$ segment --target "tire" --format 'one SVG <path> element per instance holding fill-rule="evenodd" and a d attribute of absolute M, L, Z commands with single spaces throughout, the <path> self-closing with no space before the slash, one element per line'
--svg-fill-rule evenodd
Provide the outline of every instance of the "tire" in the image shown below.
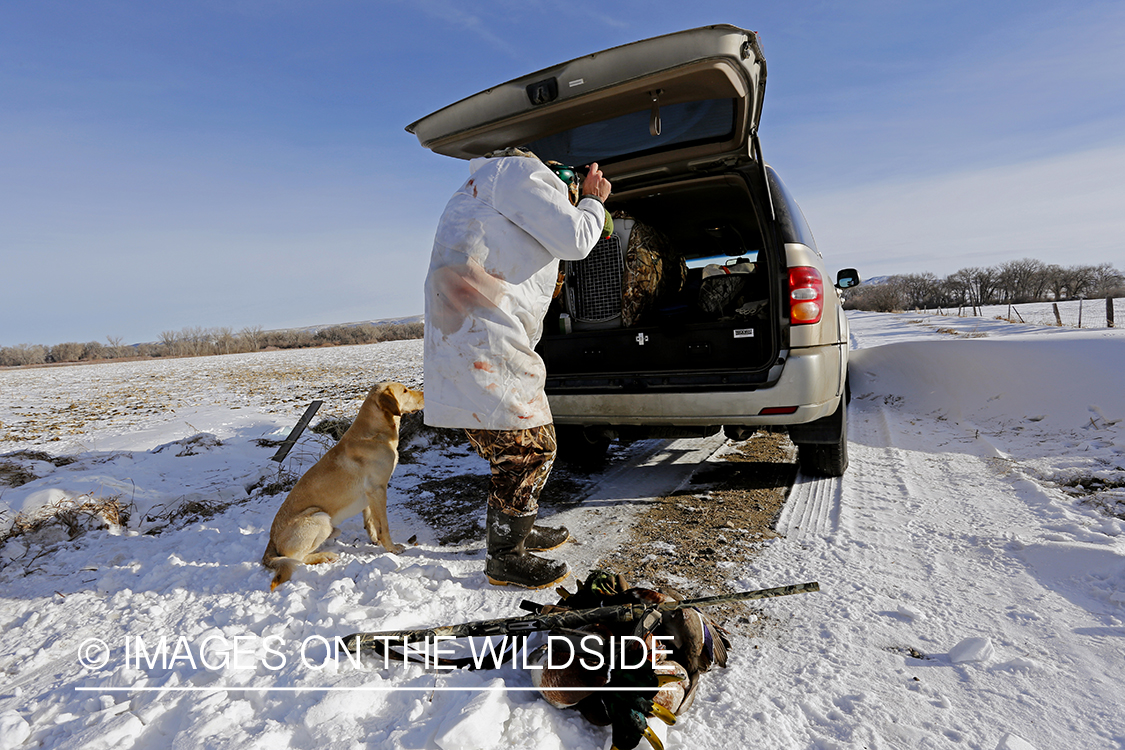
<path fill-rule="evenodd" d="M 839 440 L 834 443 L 797 443 L 798 461 L 801 471 L 808 476 L 833 477 L 842 477 L 848 466 L 847 423 L 847 398 L 842 398 L 838 407 L 842 424 Z"/>
<path fill-rule="evenodd" d="M 728 425 L 723 428 L 724 435 L 730 440 L 734 442 L 740 442 L 749 439 L 755 435 L 759 428 L 752 426 L 740 426 Z"/>
<path fill-rule="evenodd" d="M 558 445 L 558 460 L 583 469 L 596 469 L 605 465 L 608 451 L 611 440 L 606 434 L 598 432 L 592 435 L 580 426 L 568 425 L 556 425 L 556 437 Z"/>

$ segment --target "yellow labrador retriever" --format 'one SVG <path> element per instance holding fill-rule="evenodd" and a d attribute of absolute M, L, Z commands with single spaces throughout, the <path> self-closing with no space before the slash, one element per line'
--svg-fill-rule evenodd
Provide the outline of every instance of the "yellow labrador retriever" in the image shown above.
<path fill-rule="evenodd" d="M 424 408 L 423 392 L 411 390 L 397 382 L 382 382 L 371 388 L 353 423 L 336 444 L 301 477 L 279 509 L 272 524 L 269 544 L 262 559 L 263 566 L 276 571 L 271 583 L 271 591 L 290 578 L 298 564 L 316 564 L 335 561 L 336 553 L 315 551 L 330 537 L 338 533 L 337 527 L 344 520 L 362 511 L 366 530 L 372 542 L 381 544 L 388 552 L 400 552 L 403 548 L 392 541 L 387 515 L 387 484 L 397 464 L 400 415 Z"/>

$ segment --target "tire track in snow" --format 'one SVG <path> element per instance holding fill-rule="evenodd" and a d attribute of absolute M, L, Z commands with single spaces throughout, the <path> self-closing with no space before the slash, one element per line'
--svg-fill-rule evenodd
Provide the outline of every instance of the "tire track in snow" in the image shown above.
<path fill-rule="evenodd" d="M 849 424 L 849 441 L 850 467 L 843 478 L 817 478 L 799 472 L 775 527 L 778 533 L 791 539 L 801 539 L 811 536 L 828 536 L 840 529 L 845 483 L 863 485 L 871 481 L 886 482 L 889 473 L 907 496 L 912 495 L 907 473 L 901 465 L 897 471 L 892 468 L 895 463 L 901 463 L 901 459 L 891 447 L 891 432 L 886 409 L 881 408 L 875 411 L 876 427 L 874 445 L 868 448 L 855 444 L 857 426 Z M 878 451 L 883 460 L 856 460 L 856 450 L 863 452 Z"/>
<path fill-rule="evenodd" d="M 789 496 L 775 525 L 776 531 L 783 536 L 794 539 L 799 539 L 809 536 L 823 536 L 835 532 L 839 526 L 842 490 L 842 481 L 838 478 L 825 478 L 811 477 L 798 472 Z"/>

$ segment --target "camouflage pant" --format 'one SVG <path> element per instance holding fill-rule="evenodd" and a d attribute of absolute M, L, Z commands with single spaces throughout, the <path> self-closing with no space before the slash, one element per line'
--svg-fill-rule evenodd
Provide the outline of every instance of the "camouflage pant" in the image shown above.
<path fill-rule="evenodd" d="M 491 430 L 465 429 L 469 441 L 479 455 L 490 462 L 491 474 L 488 499 L 489 506 L 508 515 L 523 516 L 537 513 L 539 495 L 551 471 L 557 450 L 555 431 L 553 423 L 539 427 L 521 430 Z"/>

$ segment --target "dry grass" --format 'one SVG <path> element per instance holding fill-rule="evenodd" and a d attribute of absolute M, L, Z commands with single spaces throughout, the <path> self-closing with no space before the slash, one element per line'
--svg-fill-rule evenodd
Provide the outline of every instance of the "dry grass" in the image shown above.
<path fill-rule="evenodd" d="M 235 503 L 229 502 L 223 502 L 212 498 L 197 496 L 187 496 L 165 506 L 155 506 L 152 513 L 145 518 L 147 522 L 164 521 L 165 525 L 149 531 L 150 534 L 158 533 L 173 525 L 184 525 L 194 522 L 207 519 L 220 514 Z"/>
<path fill-rule="evenodd" d="M 131 503 L 122 502 L 121 496 L 97 497 L 90 495 L 83 495 L 73 498 L 67 498 L 29 513 L 20 513 L 16 515 L 10 527 L 0 535 L 0 548 L 13 539 L 25 539 L 32 543 L 44 543 L 48 545 L 60 541 L 72 541 L 90 530 L 126 526 L 135 507 Z M 60 533 L 65 534 L 66 540 L 59 539 Z"/>
<path fill-rule="evenodd" d="M 207 433 L 199 433 L 188 438 L 165 444 L 153 449 L 152 454 L 161 453 L 167 450 L 176 449 L 175 457 L 194 456 L 206 451 L 223 446 L 223 442 L 213 434 Z"/>
<path fill-rule="evenodd" d="M 988 336 L 988 333 L 976 331 L 966 332 L 959 331 L 956 329 L 947 327 L 935 329 L 937 333 L 945 334 L 965 338 L 984 338 Z"/>
<path fill-rule="evenodd" d="M 269 481 L 264 481 L 247 489 L 252 497 L 259 497 L 270 496 L 290 492 L 300 478 L 301 474 L 283 465 L 279 465 L 276 475 Z"/>
<path fill-rule="evenodd" d="M 1125 520 L 1125 500 L 1111 496 L 1101 496 L 1095 495 L 1083 499 L 1082 503 L 1094 508 L 1107 515 L 1123 520 Z"/>
<path fill-rule="evenodd" d="M 428 427 L 424 422 L 424 411 L 418 411 L 403 415 L 400 420 L 399 435 L 399 462 L 413 462 L 413 455 L 410 449 L 416 438 L 422 435 L 428 435 L 431 441 L 437 440 L 452 444 L 456 442 L 467 442 L 463 430 L 456 430 Z"/>
<path fill-rule="evenodd" d="M 0 462 L 0 484 L 10 487 L 18 487 L 40 478 L 26 468 L 14 462 Z"/>
<path fill-rule="evenodd" d="M 308 429 L 313 433 L 330 437 L 334 442 L 338 442 L 345 432 L 351 427 L 353 420 L 343 417 L 327 417 Z"/>
<path fill-rule="evenodd" d="M 434 530 L 439 545 L 457 545 L 485 538 L 482 523 L 486 502 L 489 480 L 486 474 L 459 474 L 441 479 L 428 479 L 417 483 L 417 492 L 412 493 L 405 504 Z"/>
<path fill-rule="evenodd" d="M 144 532 L 150 535 L 157 535 L 169 529 L 182 527 L 188 524 L 206 520 L 221 514 L 230 508 L 248 501 L 288 493 L 299 480 L 301 473 L 293 470 L 284 464 L 279 464 L 275 475 L 268 479 L 264 478 L 257 483 L 246 488 L 247 492 L 246 498 L 226 501 L 213 496 L 207 496 L 195 494 L 180 497 L 169 503 L 154 506 L 144 519 L 147 524 L 154 524 Z"/>
<path fill-rule="evenodd" d="M 1096 509 L 1104 514 L 1125 520 L 1125 493 L 1120 492 L 1125 488 L 1125 479 L 1113 479 L 1089 476 L 1078 476 L 1058 483 L 1061 489 L 1072 497 L 1080 498 L 1081 503 Z"/>
<path fill-rule="evenodd" d="M 1112 480 L 1089 476 L 1080 476 L 1060 483 L 1062 487 L 1072 495 L 1086 495 L 1109 490 L 1125 488 L 1125 480 Z"/>
<path fill-rule="evenodd" d="M 9 487 L 18 487 L 40 478 L 25 465 L 24 462 L 46 462 L 58 467 L 66 466 L 75 462 L 75 458 L 67 456 L 55 456 L 39 451 L 22 450 L 0 456 L 0 485 L 5 485 Z"/>

